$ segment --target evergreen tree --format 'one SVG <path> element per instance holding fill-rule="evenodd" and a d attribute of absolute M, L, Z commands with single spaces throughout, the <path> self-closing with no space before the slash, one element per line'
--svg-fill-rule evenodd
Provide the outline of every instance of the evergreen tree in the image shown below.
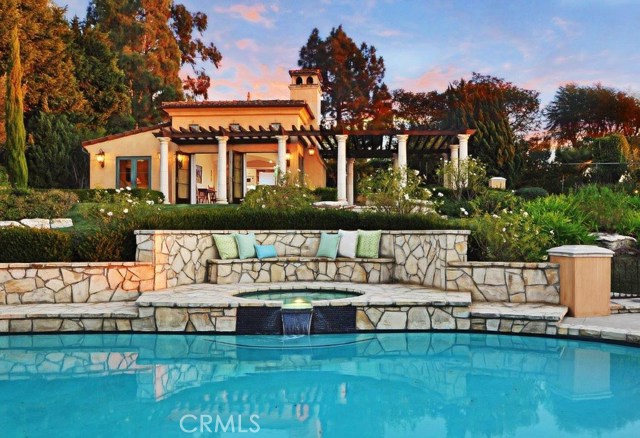
<path fill-rule="evenodd" d="M 24 125 L 22 79 L 22 69 L 20 59 L 20 45 L 18 37 L 18 20 L 14 19 L 12 28 L 10 32 L 9 60 L 6 91 L 7 89 L 6 106 L 6 133 L 7 137 L 6 146 L 6 161 L 10 182 L 15 188 L 27 189 L 28 173 L 25 157 L 25 150 L 26 134 Z"/>
<path fill-rule="evenodd" d="M 303 68 L 320 68 L 323 78 L 322 89 L 323 93 L 322 110 L 324 124 L 355 128 L 391 126 L 393 119 L 391 95 L 384 81 L 385 68 L 383 58 L 378 56 L 375 47 L 362 43 L 359 47 L 345 32 L 341 26 L 332 29 L 326 40 L 320 37 L 318 29 L 313 30 L 306 44 L 300 49 L 298 65 Z"/>
<path fill-rule="evenodd" d="M 199 12 L 192 14 L 184 6 L 174 4 L 172 0 L 91 0 L 87 16 L 87 25 L 108 34 L 111 49 L 119 55 L 119 65 L 126 75 L 126 83 L 130 90 L 133 115 L 136 121 L 141 124 L 153 124 L 163 119 L 159 104 L 165 101 L 180 100 L 184 98 L 183 87 L 191 92 L 192 96 L 205 96 L 210 83 L 210 78 L 203 69 L 197 69 L 196 59 L 218 66 L 222 57 L 213 44 L 206 45 L 201 39 L 193 37 L 193 31 L 202 33 L 207 27 L 207 16 Z M 196 73 L 196 79 L 189 77 L 183 82 L 179 76 L 180 68 L 185 64 L 192 66 Z"/>
<path fill-rule="evenodd" d="M 116 54 L 110 49 L 107 35 L 94 28 L 83 26 L 76 16 L 71 23 L 71 36 L 70 49 L 75 69 L 75 75 L 79 85 L 79 89 L 87 103 L 86 111 L 74 118 L 82 125 L 94 131 L 104 134 L 119 132 L 132 128 L 135 124 L 131 112 L 131 101 L 128 89 L 126 85 L 124 72 L 118 67 Z"/>
<path fill-rule="evenodd" d="M 81 144 L 81 134 L 65 115 L 59 115 L 47 113 L 40 113 L 31 119 L 29 125 L 29 145 L 26 155 L 29 171 L 29 185 L 38 188 L 78 188 L 85 187 L 88 182 L 88 156 L 83 150 Z"/>
<path fill-rule="evenodd" d="M 30 114 L 42 111 L 61 113 L 66 112 L 81 113 L 85 111 L 85 102 L 78 87 L 68 45 L 71 37 L 69 27 L 64 15 L 65 9 L 57 6 L 49 0 L 22 0 L 17 2 L 17 12 L 12 16 L 10 4 L 15 0 L 0 0 L 0 74 L 8 70 L 9 39 L 10 33 L 8 28 L 16 19 L 20 22 L 18 33 L 21 50 L 21 59 L 23 71 L 24 101 L 24 110 L 28 118 Z"/>

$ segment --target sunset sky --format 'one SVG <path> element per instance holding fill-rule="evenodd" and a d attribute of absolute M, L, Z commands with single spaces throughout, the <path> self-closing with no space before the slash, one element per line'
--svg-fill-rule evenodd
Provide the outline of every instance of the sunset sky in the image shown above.
<path fill-rule="evenodd" d="M 288 98 L 288 69 L 296 66 L 299 51 L 314 27 L 318 27 L 322 36 L 326 36 L 332 27 L 340 24 L 357 43 L 364 41 L 374 46 L 384 58 L 387 70 L 386 81 L 390 89 L 403 88 L 415 91 L 443 90 L 450 81 L 469 76 L 474 71 L 504 78 L 522 87 L 541 91 L 543 104 L 548 102 L 559 85 L 569 82 L 588 84 L 598 82 L 640 94 L 640 0 L 459 0 L 455 1 L 383 0 L 348 0 L 213 1 L 183 0 L 191 11 L 200 10 L 209 16 L 209 26 L 204 39 L 214 42 L 224 55 L 220 70 L 210 69 L 213 84 L 209 99 L 243 99 L 249 91 L 254 98 Z M 68 6 L 68 15 L 84 17 L 89 0 L 54 0 L 59 4 Z"/>

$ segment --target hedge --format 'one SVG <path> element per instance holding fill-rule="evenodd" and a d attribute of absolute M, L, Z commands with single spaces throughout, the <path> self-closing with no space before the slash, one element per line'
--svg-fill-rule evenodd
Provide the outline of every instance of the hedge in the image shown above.
<path fill-rule="evenodd" d="M 314 195 L 318 197 L 320 201 L 337 201 L 337 189 L 333 187 L 318 187 L 312 191 Z"/>
<path fill-rule="evenodd" d="M 78 196 L 67 191 L 57 190 L 48 190 L 44 191 L 34 190 L 4 190 L 0 192 L 0 220 L 5 220 L 16 221 L 27 218 L 40 218 L 47 219 L 65 217 L 74 204 L 78 202 Z"/>
<path fill-rule="evenodd" d="M 8 227 L 0 229 L 0 262 L 4 263 L 57 262 L 67 262 L 73 260 L 72 241 L 71 235 L 60 231 L 44 229 L 34 229 L 23 227 Z"/>
<path fill-rule="evenodd" d="M 436 215 L 422 215 L 416 214 L 406 215 L 369 212 L 360 213 L 348 210 L 328 209 L 283 210 L 261 209 L 250 210 L 240 209 L 219 209 L 197 210 L 184 209 L 164 211 L 144 219 L 137 225 L 138 229 L 192 230 L 241 229 L 281 229 L 304 230 L 333 229 L 398 230 L 423 230 L 458 229 L 463 227 L 456 222 L 443 219 Z"/>
<path fill-rule="evenodd" d="M 528 200 L 536 199 L 537 198 L 549 196 L 549 194 L 547 190 L 541 187 L 524 187 L 515 191 L 516 195 L 520 196 L 522 198 Z"/>

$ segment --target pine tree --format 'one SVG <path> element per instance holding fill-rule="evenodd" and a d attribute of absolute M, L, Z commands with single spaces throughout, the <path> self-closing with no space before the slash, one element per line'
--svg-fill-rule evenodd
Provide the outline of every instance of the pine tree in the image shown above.
<path fill-rule="evenodd" d="M 332 29 L 326 40 L 320 37 L 318 29 L 313 30 L 306 44 L 300 49 L 298 65 L 303 68 L 320 68 L 323 77 L 322 88 L 323 93 L 322 110 L 325 124 L 356 128 L 389 126 L 393 123 L 392 97 L 384 81 L 385 68 L 383 58 L 378 56 L 375 47 L 363 43 L 359 46 L 347 35 L 341 26 Z"/>
<path fill-rule="evenodd" d="M 20 59 L 20 45 L 18 37 L 18 23 L 16 19 L 10 32 L 9 65 L 7 77 L 6 120 L 6 153 L 7 169 L 11 184 L 17 189 L 27 189 L 28 171 L 25 157 L 26 135 L 24 124 L 22 81 L 22 69 Z"/>

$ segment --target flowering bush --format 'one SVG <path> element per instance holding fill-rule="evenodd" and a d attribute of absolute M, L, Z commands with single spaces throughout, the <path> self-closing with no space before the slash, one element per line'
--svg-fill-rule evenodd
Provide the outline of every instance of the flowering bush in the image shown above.
<path fill-rule="evenodd" d="M 318 199 L 306 185 L 304 181 L 288 172 L 279 177 L 275 185 L 271 186 L 265 185 L 260 185 L 246 194 L 243 202 L 240 208 L 261 209 L 300 209 L 311 208 L 313 203 Z"/>
<path fill-rule="evenodd" d="M 554 231 L 545 232 L 542 227 L 536 224 L 530 214 L 525 211 L 514 212 L 506 209 L 496 214 L 485 214 L 476 218 L 473 223 L 470 245 L 470 252 L 473 259 L 491 261 L 547 261 L 547 250 L 553 246 Z"/>
<path fill-rule="evenodd" d="M 487 189 L 488 182 L 486 166 L 483 162 L 472 157 L 468 157 L 467 159 L 456 162 L 450 161 L 443 161 L 436 173 L 441 180 L 443 185 L 451 189 L 454 199 L 471 199 L 477 195 L 484 193 Z"/>
<path fill-rule="evenodd" d="M 403 214 L 416 213 L 435 213 L 434 203 L 430 201 L 432 193 L 421 185 L 423 181 L 419 176 L 419 172 L 404 167 L 402 168 L 390 168 L 386 170 L 379 170 L 374 174 L 363 179 L 359 185 L 362 194 L 366 196 L 368 204 L 378 211 Z"/>

